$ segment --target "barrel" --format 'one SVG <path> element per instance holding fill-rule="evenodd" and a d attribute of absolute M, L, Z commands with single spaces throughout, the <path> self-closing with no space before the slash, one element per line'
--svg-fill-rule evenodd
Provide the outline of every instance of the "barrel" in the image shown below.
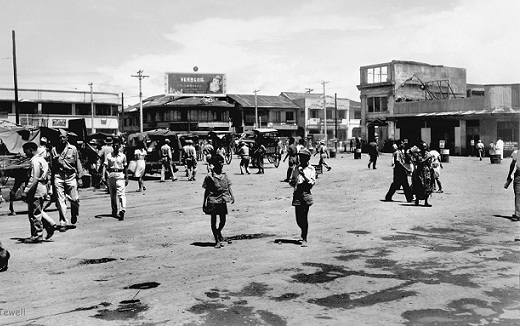
<path fill-rule="evenodd" d="M 358 149 L 355 149 L 354 155 L 354 159 L 361 159 L 362 149 L 360 148 L 356 148 Z"/>
<path fill-rule="evenodd" d="M 448 149 L 441 149 L 441 162 L 449 162 L 449 160 L 450 150 Z"/>
<path fill-rule="evenodd" d="M 493 154 L 491 155 L 490 156 L 490 160 L 491 164 L 501 164 L 501 155 L 499 154 Z"/>

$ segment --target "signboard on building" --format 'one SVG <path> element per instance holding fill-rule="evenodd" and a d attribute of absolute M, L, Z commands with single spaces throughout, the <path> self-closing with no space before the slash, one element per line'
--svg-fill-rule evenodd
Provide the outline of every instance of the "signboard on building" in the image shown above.
<path fill-rule="evenodd" d="M 324 101 L 322 96 L 315 98 L 310 98 L 306 99 L 306 106 L 311 109 L 323 109 L 323 105 Z M 348 99 L 338 99 L 337 97 L 337 109 L 342 110 L 348 110 L 350 106 L 348 105 L 350 104 Z M 329 108 L 334 108 L 335 106 L 335 98 L 331 96 L 326 95 L 326 107 Z"/>
<path fill-rule="evenodd" d="M 201 96 L 222 96 L 226 95 L 226 74 L 214 74 L 192 73 L 175 73 L 167 72 L 165 75 L 165 94 L 168 95 Z"/>
<path fill-rule="evenodd" d="M 67 120 L 65 119 L 52 119 L 52 126 L 55 127 L 67 127 Z"/>

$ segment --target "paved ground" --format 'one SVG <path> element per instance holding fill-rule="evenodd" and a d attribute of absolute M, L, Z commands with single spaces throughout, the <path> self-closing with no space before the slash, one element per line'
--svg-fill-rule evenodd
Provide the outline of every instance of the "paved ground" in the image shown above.
<path fill-rule="evenodd" d="M 302 248 L 294 242 L 299 234 L 291 204 L 292 189 L 280 180 L 285 176 L 286 164 L 277 169 L 267 163 L 266 175 L 238 175 L 238 159 L 224 169 L 231 175 L 237 203 L 229 206 L 228 222 L 223 234 L 235 240 L 221 249 L 213 249 L 209 220 L 201 211 L 203 191 L 201 187 L 205 166 L 200 166 L 198 181 L 189 183 L 185 177 L 176 182 L 148 181 L 146 194 L 136 193 L 137 183 L 132 180 L 129 186 L 127 218 L 121 222 L 111 217 L 108 197 L 100 191 L 82 190 L 81 214 L 77 229 L 55 234 L 51 242 L 35 245 L 17 243 L 17 238 L 30 236 L 24 203 L 17 202 L 15 208 L 21 213 L 15 217 L 8 216 L 7 204 L 0 206 L 0 239 L 12 254 L 9 270 L 0 274 L 0 325 L 380 325 L 519 325 L 519 224 L 508 219 L 513 212 L 513 191 L 502 189 L 510 161 L 497 166 L 474 158 L 452 157 L 441 173 L 445 192 L 431 198 L 432 208 L 416 207 L 406 203 L 403 194 L 396 194 L 392 203 L 381 202 L 393 177 L 389 154 L 380 156 L 377 170 L 367 169 L 367 159 L 354 160 L 352 155 L 341 155 L 329 161 L 334 169 L 320 176 L 313 191 L 315 202 L 310 211 L 309 248 Z"/>

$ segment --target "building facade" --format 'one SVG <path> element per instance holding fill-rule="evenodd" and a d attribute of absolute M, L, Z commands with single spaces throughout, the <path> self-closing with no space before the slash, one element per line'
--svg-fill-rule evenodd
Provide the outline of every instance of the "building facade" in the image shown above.
<path fill-rule="evenodd" d="M 68 121 L 72 119 L 84 118 L 88 132 L 118 133 L 119 128 L 118 115 L 119 108 L 121 108 L 121 100 L 118 94 L 114 93 L 98 92 L 92 92 L 92 100 L 91 97 L 91 92 L 55 90 L 18 89 L 18 101 L 17 106 L 19 110 L 19 123 L 23 126 L 45 127 L 56 128 L 68 128 Z M 14 89 L 4 88 L 0 88 L 0 118 L 15 123 L 16 117 L 15 93 Z M 94 111 L 90 110 L 94 107 Z"/>
<path fill-rule="evenodd" d="M 405 61 L 393 61 L 382 64 L 360 67 L 360 85 L 357 86 L 361 93 L 362 113 L 362 137 L 371 142 L 378 135 L 380 145 L 387 140 L 406 139 L 414 143 L 421 139 L 429 144 L 433 148 L 440 149 L 440 143 L 453 154 L 464 155 L 474 155 L 474 146 L 480 138 L 486 146 L 501 136 L 506 143 L 505 153 L 509 153 L 514 148 L 519 146 L 519 84 L 499 85 L 481 85 L 471 84 L 467 87 L 465 69 Z"/>

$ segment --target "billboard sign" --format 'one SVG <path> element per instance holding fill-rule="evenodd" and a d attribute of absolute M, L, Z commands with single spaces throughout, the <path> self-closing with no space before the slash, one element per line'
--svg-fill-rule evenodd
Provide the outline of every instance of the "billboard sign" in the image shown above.
<path fill-rule="evenodd" d="M 165 75 L 165 94 L 168 95 L 203 96 L 222 96 L 226 95 L 226 74 L 186 73 L 171 73 L 167 72 Z"/>

